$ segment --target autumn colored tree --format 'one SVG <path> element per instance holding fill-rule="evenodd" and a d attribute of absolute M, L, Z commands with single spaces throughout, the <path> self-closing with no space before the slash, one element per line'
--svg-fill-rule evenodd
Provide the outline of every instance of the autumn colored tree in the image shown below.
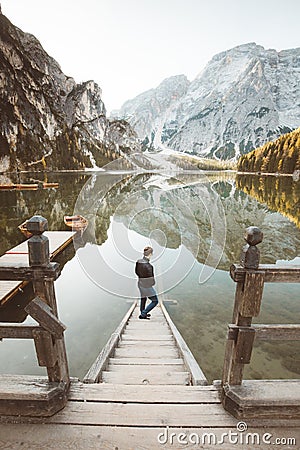
<path fill-rule="evenodd" d="M 269 142 L 245 155 L 241 156 L 238 162 L 238 171 L 245 172 L 281 173 L 292 174 L 296 170 L 300 170 L 300 128 L 281 136 L 273 142 Z"/>

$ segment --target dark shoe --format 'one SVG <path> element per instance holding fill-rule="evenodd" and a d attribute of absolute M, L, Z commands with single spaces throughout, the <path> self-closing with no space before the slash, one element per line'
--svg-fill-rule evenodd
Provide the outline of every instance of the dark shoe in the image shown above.
<path fill-rule="evenodd" d="M 141 315 L 140 314 L 139 319 L 144 319 L 149 320 L 151 319 L 147 316 L 143 316 Z"/>
<path fill-rule="evenodd" d="M 148 312 L 147 317 L 151 317 L 151 314 L 149 313 Z"/>

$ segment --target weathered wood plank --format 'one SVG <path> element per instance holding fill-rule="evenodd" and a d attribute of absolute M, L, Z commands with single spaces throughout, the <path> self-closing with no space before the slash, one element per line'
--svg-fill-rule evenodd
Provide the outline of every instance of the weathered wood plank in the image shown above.
<path fill-rule="evenodd" d="M 264 273 L 264 282 L 268 283 L 271 282 L 291 282 L 300 283 L 300 267 L 296 265 L 294 266 L 284 266 L 274 265 L 260 264 L 258 269 L 254 271 Z M 241 266 L 242 265 L 234 264 L 230 267 L 230 274 L 232 279 L 236 282 L 240 281 L 244 281 L 246 272 L 249 272 L 249 269 L 246 269 Z"/>
<path fill-rule="evenodd" d="M 172 337 L 172 335 L 171 331 L 167 327 L 163 329 L 161 327 L 159 330 L 155 329 L 147 329 L 147 328 L 143 331 L 142 327 L 141 329 L 130 329 L 127 325 L 124 335 L 132 336 L 136 335 L 139 336 L 143 336 L 143 335 L 147 337 L 156 336 L 159 332 L 159 336 L 163 336 Z"/>
<path fill-rule="evenodd" d="M 107 370 L 111 372 L 119 372 L 125 375 L 133 375 L 136 373 L 147 373 L 156 374 L 170 372 L 185 372 L 186 370 L 182 359 L 182 363 L 177 365 L 159 364 L 153 365 L 149 368 L 147 363 L 131 366 L 133 365 L 115 364 L 108 364 Z"/>
<path fill-rule="evenodd" d="M 170 317 L 166 309 L 162 303 L 161 308 L 163 313 L 172 332 L 180 352 L 189 371 L 191 372 L 192 382 L 195 385 L 207 385 L 207 380 L 205 376 L 187 345 L 173 322 Z"/>
<path fill-rule="evenodd" d="M 241 301 L 243 294 L 244 286 L 244 282 L 238 281 L 236 286 L 235 295 L 234 305 L 232 319 L 232 323 L 236 324 L 238 323 L 239 315 L 239 309 Z"/>
<path fill-rule="evenodd" d="M 141 320 L 138 321 L 140 322 L 134 322 L 130 321 L 129 325 L 129 329 L 138 329 L 138 330 L 143 328 L 150 329 L 159 329 L 160 327 L 163 329 L 167 328 L 166 325 L 165 321 L 154 321 L 152 318 L 148 320 L 142 320 L 147 324 L 143 326 L 140 324 Z"/>
<path fill-rule="evenodd" d="M 160 428 L 150 427 L 116 427 L 112 428 L 108 426 L 73 425 L 49 424 L 1 424 L 0 429 L 0 447 L 13 450 L 24 448 L 32 450 L 44 450 L 103 449 L 123 449 L 145 450 L 162 448 L 166 450 L 172 450 L 182 448 L 192 449 L 196 448 L 211 449 L 219 446 L 218 442 L 224 441 L 220 447 L 224 450 L 233 450 L 233 444 L 227 439 L 229 428 L 222 427 L 180 428 L 173 427 L 167 430 L 162 424 Z M 280 429 L 271 427 L 267 430 L 272 436 L 273 440 L 286 438 L 286 442 L 293 437 L 295 443 L 300 442 L 300 430 L 293 428 Z M 257 448 L 264 450 L 271 445 L 263 445 L 262 436 L 266 431 L 259 423 L 256 427 L 252 427 L 249 432 L 258 434 L 260 438 L 260 444 Z M 234 448 L 238 450 L 253 450 L 253 445 L 251 439 L 249 444 L 235 444 Z M 297 448 L 290 440 L 290 446 L 286 445 L 284 449 Z M 230 430 L 235 430 L 234 425 Z"/>
<path fill-rule="evenodd" d="M 244 327 L 232 324 L 229 324 L 228 338 L 231 339 L 236 340 L 238 335 L 239 330 L 249 330 L 255 333 L 255 339 L 260 340 L 300 340 L 300 325 L 296 324 L 259 324 L 251 325 L 251 327 Z"/>
<path fill-rule="evenodd" d="M 244 380 L 241 386 L 225 386 L 223 402 L 225 408 L 236 417 L 244 419 L 251 418 L 275 418 L 273 417 L 281 418 L 300 419 L 300 380 Z"/>
<path fill-rule="evenodd" d="M 23 376 L 0 375 L 0 415 L 25 416 L 48 416 L 55 413 L 64 407 L 67 401 L 67 391 L 68 387 L 63 383 L 49 383 L 45 377 L 38 377 L 22 375 Z"/>
<path fill-rule="evenodd" d="M 222 385 L 229 383 L 230 376 L 232 364 L 232 358 L 235 341 L 232 339 L 227 338 L 225 346 L 225 351 L 223 367 L 222 374 Z"/>
<path fill-rule="evenodd" d="M 27 281 L 36 280 L 42 279 L 55 280 L 59 277 L 61 270 L 59 264 L 54 262 L 49 264 L 49 266 L 45 267 L 29 267 L 27 264 L 11 262 L 13 263 L 7 263 L 0 265 L 0 280 L 23 280 Z"/>
<path fill-rule="evenodd" d="M 155 334 L 151 335 L 135 334 L 137 333 L 132 334 L 128 333 L 124 333 L 122 336 L 122 342 L 133 341 L 139 340 L 140 341 L 151 341 L 149 342 L 157 341 L 174 342 L 174 340 L 171 334 L 169 335 L 159 335 Z"/>
<path fill-rule="evenodd" d="M 154 324 L 156 323 L 151 324 L 149 320 L 143 320 L 143 324 L 138 323 L 134 324 L 129 323 L 127 329 L 126 327 L 126 331 L 137 331 L 146 330 L 144 331 L 158 332 L 163 331 L 161 332 L 169 331 L 169 329 L 166 323 L 162 324 Z"/>
<path fill-rule="evenodd" d="M 154 328 L 150 328 L 144 327 L 146 328 L 143 333 L 143 328 L 137 328 L 133 329 L 133 328 L 126 327 L 126 333 L 132 335 L 136 334 L 136 335 L 140 336 L 144 335 L 146 336 L 161 335 L 172 336 L 172 334 L 170 334 L 170 330 L 167 328 L 158 327 Z"/>
<path fill-rule="evenodd" d="M 118 343 L 119 343 L 120 337 L 127 324 L 128 321 L 134 310 L 136 306 L 136 302 L 134 302 L 129 309 L 118 326 L 115 331 L 111 336 L 109 340 L 96 359 L 91 367 L 86 374 L 83 379 L 84 383 L 92 383 L 97 382 L 100 376 L 101 372 L 105 369 L 109 359 L 112 355 Z"/>
<path fill-rule="evenodd" d="M 144 404 L 135 403 L 109 403 L 77 402 L 69 401 L 64 410 L 60 412 L 53 417 L 47 419 L 47 423 L 86 424 L 145 426 L 186 426 L 190 427 L 203 426 L 235 426 L 237 420 L 226 412 L 221 405 L 217 404 L 148 404 L 146 409 Z"/>
<path fill-rule="evenodd" d="M 118 371 L 103 371 L 101 374 L 101 381 L 105 383 L 121 384 L 140 385 L 146 384 L 157 385 L 190 385 L 190 374 L 187 372 L 168 372 L 162 370 L 158 373 L 152 370 L 146 369 L 145 370 L 139 371 L 132 370 L 128 372 L 124 370 L 120 372 Z"/>
<path fill-rule="evenodd" d="M 178 358 L 179 354 L 178 350 L 173 348 L 161 348 L 157 350 L 153 351 L 149 345 L 148 347 L 138 348 L 134 347 L 130 348 L 116 348 L 114 356 L 118 358 L 123 357 L 129 357 L 158 358 Z"/>
<path fill-rule="evenodd" d="M 255 339 L 262 340 L 300 340 L 300 324 L 281 324 L 283 325 L 277 324 L 268 325 L 260 324 L 256 324 L 251 326 L 255 331 Z"/>
<path fill-rule="evenodd" d="M 240 297 L 239 312 L 242 316 L 247 317 L 256 317 L 259 315 L 264 285 L 264 279 L 265 275 L 264 272 L 248 271 L 245 274 L 245 278 L 244 282 L 243 293 Z"/>
<path fill-rule="evenodd" d="M 206 386 L 161 385 L 136 385 L 136 386 L 120 384 L 116 385 L 112 384 L 92 384 L 72 383 L 69 396 L 70 400 L 84 401 L 115 402 L 143 402 L 145 405 L 151 403 L 220 403 L 220 397 L 219 390 L 212 385 Z"/>
<path fill-rule="evenodd" d="M 31 397 L 33 398 L 38 391 L 40 398 L 47 398 L 49 386 L 56 386 L 57 384 L 53 383 L 49 383 L 47 377 L 40 376 L 26 375 L 16 375 L 0 374 L 0 398 L 3 399 L 14 398 L 14 397 L 19 399 Z"/>
<path fill-rule="evenodd" d="M 58 354 L 51 335 L 49 332 L 42 329 L 38 329 L 33 332 L 34 342 L 38 360 L 39 366 L 53 368 L 57 362 L 58 358 Z"/>
<path fill-rule="evenodd" d="M 234 359 L 232 362 L 230 375 L 229 376 L 229 384 L 232 385 L 240 385 L 242 381 L 243 377 L 244 365 L 243 363 L 236 362 Z"/>
<path fill-rule="evenodd" d="M 60 253 L 67 247 L 72 243 L 73 239 L 76 234 L 76 231 L 46 231 L 43 235 L 49 238 L 50 259 L 51 258 L 52 259 Z"/>
<path fill-rule="evenodd" d="M 231 398 L 239 398 L 243 400 L 243 404 L 249 406 L 262 405 L 267 406 L 273 404 L 281 404 L 282 406 L 291 404 L 300 406 L 300 379 L 291 379 L 287 380 L 243 380 L 242 385 L 238 386 L 230 386 Z"/>
<path fill-rule="evenodd" d="M 226 344 L 222 378 L 223 384 L 229 383 L 232 384 L 237 385 L 241 383 L 243 375 L 244 367 L 243 363 L 236 361 L 236 343 L 238 330 L 241 326 L 245 326 L 248 329 L 252 321 L 252 317 L 245 317 L 240 314 L 241 306 L 244 301 L 244 281 L 238 280 L 235 293 L 235 298 L 233 312 L 232 321 L 234 325 L 229 325 L 229 329 Z M 238 327 L 233 334 L 233 327 Z M 251 299 L 248 300 L 251 302 Z"/>
<path fill-rule="evenodd" d="M 31 317 L 35 319 L 42 327 L 54 336 L 59 339 L 61 338 L 66 327 L 53 313 L 50 307 L 43 300 L 38 297 L 36 297 L 25 307 L 25 311 L 29 313 Z"/>
<path fill-rule="evenodd" d="M 123 358 L 110 358 L 109 360 L 109 364 L 130 365 L 146 364 L 150 366 L 159 364 L 159 365 L 163 364 L 170 365 L 180 365 L 184 362 L 182 358 L 150 358 L 146 361 L 145 362 L 145 358 L 133 358 L 125 357 Z"/>
<path fill-rule="evenodd" d="M 249 364 L 250 363 L 255 333 L 252 327 L 243 327 L 243 328 L 239 328 L 238 332 L 237 339 L 234 351 L 234 358 L 237 363 Z"/>
<path fill-rule="evenodd" d="M 146 347 L 150 346 L 154 349 L 165 347 L 175 347 L 176 349 L 176 345 L 174 340 L 160 340 L 162 341 L 156 340 L 146 340 L 124 340 L 122 339 L 119 343 L 118 348 L 123 348 L 135 346 L 144 347 L 148 348 Z"/>
<path fill-rule="evenodd" d="M 0 284 L 0 298 L 2 298 L 8 292 L 12 290 L 18 289 L 20 282 L 18 281 L 12 281 L 6 280 L 8 281 L 1 281 Z"/>
<path fill-rule="evenodd" d="M 33 337 L 33 333 L 36 329 L 37 330 L 41 328 L 38 326 L 15 325 L 3 325 L 1 326 L 0 327 L 0 339 L 5 338 L 27 339 L 32 339 Z"/>

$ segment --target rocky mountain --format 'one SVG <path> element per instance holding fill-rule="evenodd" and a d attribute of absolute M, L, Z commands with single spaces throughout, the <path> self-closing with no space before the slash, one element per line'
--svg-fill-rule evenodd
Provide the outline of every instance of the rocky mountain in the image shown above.
<path fill-rule="evenodd" d="M 101 89 L 93 80 L 78 84 L 70 77 L 65 75 L 56 61 L 47 54 L 35 37 L 18 29 L 0 12 L 0 172 L 21 170 L 62 169 L 75 169 L 100 166 L 120 156 L 133 151 L 140 151 L 140 144 L 136 134 L 128 123 L 123 120 L 109 120 L 106 116 L 105 106 L 101 98 Z"/>
<path fill-rule="evenodd" d="M 168 121 L 169 116 L 176 107 L 178 103 L 187 93 L 190 83 L 185 75 L 180 75 L 171 77 L 165 80 L 155 89 L 151 89 L 141 94 L 132 100 L 127 101 L 123 106 L 121 110 L 112 112 L 113 117 L 125 118 L 134 128 L 137 133 L 143 140 L 145 146 L 150 146 L 159 147 L 161 143 L 161 136 L 163 132 L 162 126 Z"/>
<path fill-rule="evenodd" d="M 278 51 L 271 49 L 267 50 L 253 42 L 233 48 L 214 56 L 201 73 L 190 84 L 183 75 L 164 80 L 159 86 L 125 103 L 113 116 L 128 120 L 134 127 L 146 147 L 160 148 L 167 147 L 187 153 L 224 159 L 236 158 L 275 138 L 300 126 L 300 48 Z"/>

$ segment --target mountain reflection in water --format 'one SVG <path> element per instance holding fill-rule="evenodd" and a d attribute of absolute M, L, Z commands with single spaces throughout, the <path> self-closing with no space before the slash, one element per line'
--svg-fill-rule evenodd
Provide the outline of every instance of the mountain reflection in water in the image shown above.
<path fill-rule="evenodd" d="M 48 174 L 48 181 L 60 182 L 59 189 L 36 191 L 0 191 L 1 202 L 0 225 L 3 238 L 0 249 L 2 253 L 23 240 L 16 226 L 34 214 L 41 214 L 48 219 L 50 230 L 64 229 L 63 214 L 81 213 L 90 220 L 85 236 L 86 246 L 77 246 L 76 256 L 67 263 L 56 285 L 60 318 L 67 326 L 66 337 L 71 375 L 82 377 L 128 308 L 127 300 L 138 296 L 134 271 L 134 263 L 144 245 L 152 244 L 155 252 L 153 261 L 160 297 L 177 299 L 177 306 L 168 306 L 169 312 L 209 379 L 221 379 L 227 323 L 231 322 L 235 285 L 228 275 L 229 264 L 238 261 L 243 242 L 244 229 L 251 225 L 259 226 L 264 231 L 264 241 L 260 245 L 261 263 L 274 263 L 278 260 L 295 260 L 300 254 L 299 209 L 299 184 L 292 181 L 279 182 L 273 177 L 249 179 L 229 173 L 182 173 L 171 176 L 155 173 L 130 174 L 129 173 L 98 173 Z M 251 364 L 246 369 L 245 377 L 286 378 L 299 377 L 299 343 L 265 343 L 255 347 Z M 300 316 L 297 301 L 300 289 L 296 284 L 265 285 L 262 310 L 258 321 L 268 323 L 299 323 Z M 0 346 L 0 366 L 3 373 L 41 373 L 37 365 L 32 342 L 3 341 Z M 200 274 L 208 279 L 199 285 Z M 206 261 L 209 270 L 202 272 Z"/>

